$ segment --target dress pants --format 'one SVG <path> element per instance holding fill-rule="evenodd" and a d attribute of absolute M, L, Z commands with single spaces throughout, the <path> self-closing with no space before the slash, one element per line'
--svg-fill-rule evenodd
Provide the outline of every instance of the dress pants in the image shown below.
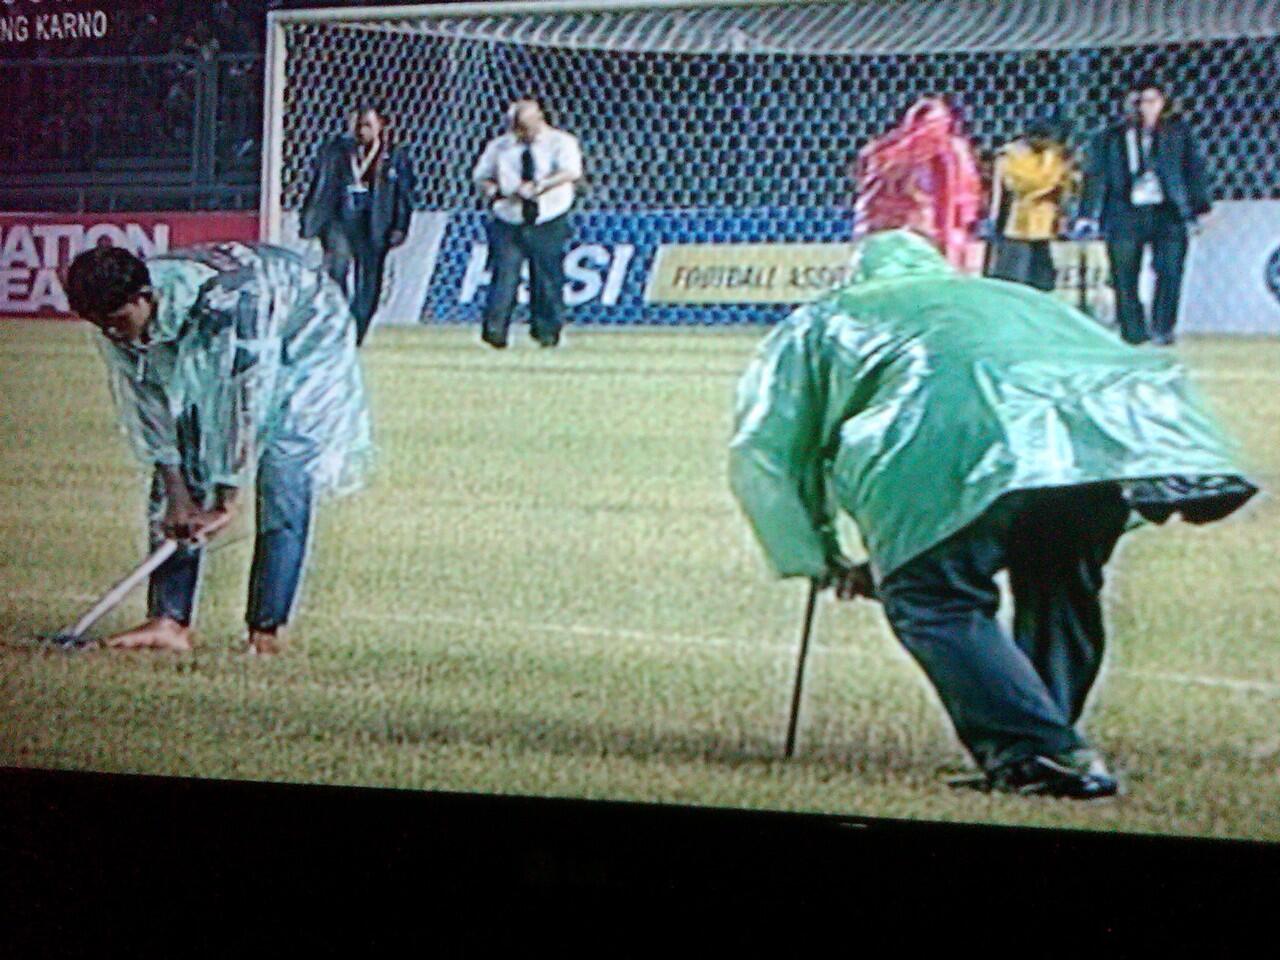
<path fill-rule="evenodd" d="M 357 343 L 361 344 L 366 336 L 380 297 L 387 251 L 379 247 L 372 236 L 367 208 L 345 212 L 341 220 L 330 224 L 322 233 L 322 245 L 324 252 L 324 269 L 348 296 L 357 329 Z"/>
<path fill-rule="evenodd" d="M 1186 226 L 1174 205 L 1166 204 L 1134 207 L 1123 221 L 1108 227 L 1107 249 L 1111 270 L 1111 283 L 1115 293 L 1117 318 L 1121 335 L 1127 342 L 1137 344 L 1153 339 L 1162 342 L 1171 341 L 1177 316 L 1187 244 Z M 1139 274 L 1144 248 L 1151 245 L 1152 259 L 1156 281 L 1149 325 L 1139 296 Z"/>
<path fill-rule="evenodd" d="M 483 314 L 483 337 L 491 343 L 505 344 L 520 282 L 520 266 L 527 258 L 530 268 L 530 320 L 532 337 L 540 343 L 553 346 L 559 339 L 564 313 L 563 294 L 564 282 L 563 261 L 570 230 L 569 215 L 565 214 L 540 224 L 510 224 L 495 217 L 490 220 L 488 230 L 492 277 Z"/>
<path fill-rule="evenodd" d="M 1104 628 L 1100 602 L 1104 567 L 1125 527 L 1130 508 L 1115 483 L 1011 492 L 1000 499 L 972 524 L 892 573 L 878 588 L 886 614 L 896 635 L 927 674 L 964 745 L 986 771 L 1036 755 L 1049 755 L 1087 746 L 1076 726 L 1103 659 Z M 1014 602 L 1013 637 L 996 621 L 1000 592 L 992 577 L 1007 568 Z"/>
<path fill-rule="evenodd" d="M 989 277 L 1028 285 L 1046 292 L 1052 292 L 1056 286 L 1057 277 L 1049 240 L 1019 240 L 1003 238 L 996 242 L 992 265 L 988 273 Z"/>

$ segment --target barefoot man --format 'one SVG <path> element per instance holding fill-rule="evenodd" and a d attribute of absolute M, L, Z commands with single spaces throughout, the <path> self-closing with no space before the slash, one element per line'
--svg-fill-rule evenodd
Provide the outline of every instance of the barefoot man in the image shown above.
<path fill-rule="evenodd" d="M 102 247 L 81 253 L 69 267 L 66 286 L 70 308 L 101 331 L 100 345 L 122 424 L 137 455 L 153 474 L 148 514 L 152 548 L 168 537 L 185 545 L 151 576 L 146 623 L 106 640 L 107 648 L 189 650 L 204 544 L 225 528 L 244 504 L 243 491 L 252 481 L 256 488 L 256 537 L 247 613 L 249 652 L 261 654 L 279 653 L 300 585 L 316 497 L 357 488 L 372 449 L 365 393 L 356 354 L 356 328 L 341 289 L 288 250 L 228 242 L 176 251 L 144 261 L 122 248 Z"/>

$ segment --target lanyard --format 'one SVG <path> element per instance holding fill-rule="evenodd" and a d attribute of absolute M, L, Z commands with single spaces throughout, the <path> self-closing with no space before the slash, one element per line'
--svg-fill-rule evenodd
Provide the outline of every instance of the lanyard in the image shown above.
<path fill-rule="evenodd" d="M 374 141 L 367 153 L 360 159 L 359 145 L 357 148 L 357 153 L 351 156 L 351 164 L 354 180 L 357 185 L 361 184 L 370 168 L 379 155 L 381 144 L 380 139 Z"/>

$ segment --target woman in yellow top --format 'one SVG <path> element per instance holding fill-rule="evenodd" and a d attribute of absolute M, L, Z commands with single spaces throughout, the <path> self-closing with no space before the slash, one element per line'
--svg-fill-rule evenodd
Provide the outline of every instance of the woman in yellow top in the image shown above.
<path fill-rule="evenodd" d="M 1003 205 L 998 193 L 992 205 L 998 216 L 1002 206 L 1007 206 L 989 275 L 996 278 L 1025 284 L 1051 292 L 1056 286 L 1056 273 L 1050 250 L 1050 242 L 1058 237 L 1063 217 L 1062 209 L 1067 196 L 1075 190 L 1078 174 L 1065 147 L 1056 136 L 1052 124 L 1040 121 L 1030 129 L 1026 136 L 1010 143 L 998 153 L 992 187 L 1005 195 Z"/>

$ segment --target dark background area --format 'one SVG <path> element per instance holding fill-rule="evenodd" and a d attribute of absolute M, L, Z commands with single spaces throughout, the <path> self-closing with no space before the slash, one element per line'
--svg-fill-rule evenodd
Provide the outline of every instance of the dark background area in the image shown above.
<path fill-rule="evenodd" d="M 592 955 L 651 955 L 637 937 L 657 937 L 662 955 L 702 934 L 716 943 L 716 956 L 752 944 L 763 929 L 777 930 L 790 957 L 829 930 L 838 950 L 897 956 L 920 939 L 1001 956 L 1128 956 L 1183 955 L 1196 943 L 1213 944 L 1213 955 L 1234 955 L 1227 945 L 1264 942 L 1278 888 L 1277 847 L 1262 844 L 605 803 L 0 769 L 0 902 L 13 913 L 0 928 L 0 951 L 10 955 L 227 955 L 227 948 L 282 940 L 290 956 L 332 953 L 341 933 L 368 948 L 407 935 L 430 954 L 470 955 L 497 938 L 516 937 L 524 952 L 531 942 L 592 943 Z"/>
<path fill-rule="evenodd" d="M 130 210 L 256 209 L 258 204 L 266 12 L 275 8 L 355 5 L 281 0 L 212 0 L 192 3 L 137 0 L 102 0 L 63 4 L 17 0 L 0 9 L 0 16 L 25 15 L 31 23 L 38 14 L 98 10 L 106 12 L 109 24 L 105 37 L 50 40 L 31 36 L 27 42 L 0 45 L 0 90 L 4 90 L 5 122 L 0 125 L 0 210 L 67 212 Z"/>
<path fill-rule="evenodd" d="M 174 209 L 249 209 L 257 205 L 262 99 L 262 51 L 267 5 L 263 0 L 215 0 L 209 3 L 148 3 L 116 1 L 108 7 L 109 29 L 103 38 L 52 41 L 36 40 L 0 48 L 0 85 L 6 90 L 7 119 L 0 129 L 0 209 L 60 211 Z"/>

